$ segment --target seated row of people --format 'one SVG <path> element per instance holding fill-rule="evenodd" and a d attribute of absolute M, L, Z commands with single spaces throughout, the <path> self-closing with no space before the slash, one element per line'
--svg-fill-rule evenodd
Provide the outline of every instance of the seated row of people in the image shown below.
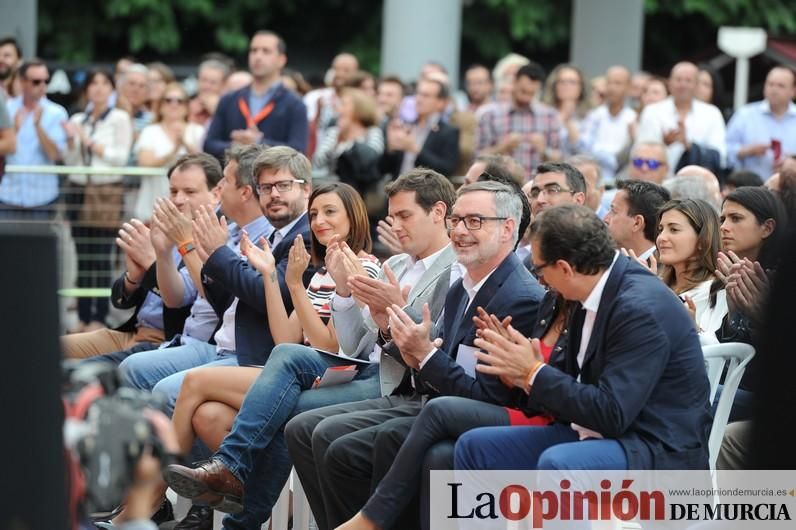
<path fill-rule="evenodd" d="M 157 204 L 151 230 L 132 222 L 119 236 L 132 257 L 121 287 L 166 309 L 191 308 L 186 327 L 205 303 L 213 309 L 215 331 L 209 341 L 191 339 L 190 328 L 160 349 L 107 354 L 85 362 L 119 362 L 127 384 L 167 394 L 182 450 L 201 460 L 206 447 L 215 453 L 199 467 L 169 466 L 163 477 L 175 491 L 198 502 L 192 511 L 209 513 L 204 503 L 228 513 L 226 528 L 252 528 L 265 521 L 294 465 L 320 528 L 334 528 L 350 520 L 349 528 L 428 526 L 429 469 L 612 469 L 703 468 L 707 466 L 708 389 L 699 341 L 724 340 L 745 308 L 738 265 L 774 255 L 786 222 L 773 195 L 765 189 L 741 188 L 726 196 L 721 218 L 704 202 L 689 199 L 670 201 L 666 190 L 649 182 L 627 181 L 616 194 L 605 222 L 584 206 L 587 181 L 575 167 L 560 163 L 540 165 L 526 197 L 510 179 L 487 172 L 456 192 L 444 176 L 423 168 L 408 171 L 386 188 L 393 233 L 402 252 L 380 266 L 370 252 L 370 230 L 363 200 L 350 186 L 338 183 L 311 189 L 308 160 L 288 147 L 247 147 L 231 153 L 220 188 L 221 216 L 199 200 L 178 208 L 180 162 L 172 171 L 172 200 Z M 349 383 L 317 386 L 327 372 L 352 370 Z M 99 332 L 70 339 L 97 344 Z M 530 230 L 517 249 L 531 210 L 535 216 Z M 141 269 L 157 281 L 144 284 Z M 153 251 L 136 250 L 148 239 Z M 630 242 L 626 254 L 616 248 Z"/>

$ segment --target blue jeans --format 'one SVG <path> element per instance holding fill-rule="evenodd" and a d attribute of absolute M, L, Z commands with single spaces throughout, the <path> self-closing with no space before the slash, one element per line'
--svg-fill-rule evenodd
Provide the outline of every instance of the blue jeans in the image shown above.
<path fill-rule="evenodd" d="M 463 434 L 456 443 L 454 463 L 456 469 L 482 470 L 624 470 L 628 468 L 628 462 L 624 450 L 615 439 L 590 439 L 579 441 L 578 434 L 567 425 L 558 423 L 550 426 L 510 427 L 487 427 L 474 429 Z"/>
<path fill-rule="evenodd" d="M 269 517 L 271 510 L 287 480 L 292 466 L 284 439 L 284 425 L 294 416 L 302 412 L 330 405 L 379 397 L 378 364 L 364 366 L 352 382 L 325 388 L 312 388 L 314 381 L 330 367 L 353 364 L 343 358 L 336 359 L 320 354 L 310 347 L 294 344 L 283 344 L 274 348 L 261 373 L 248 391 L 231 430 L 214 456 L 245 484 L 244 512 L 224 519 L 224 528 L 257 528 Z"/>
<path fill-rule="evenodd" d="M 172 414 L 181 385 L 187 371 L 200 366 L 237 366 L 237 357 L 232 353 L 218 353 L 215 346 L 201 341 L 189 340 L 185 345 L 173 348 L 167 348 L 138 353 L 129 357 L 122 361 L 119 367 L 121 380 L 124 385 L 163 394 L 167 398 L 168 415 Z"/>

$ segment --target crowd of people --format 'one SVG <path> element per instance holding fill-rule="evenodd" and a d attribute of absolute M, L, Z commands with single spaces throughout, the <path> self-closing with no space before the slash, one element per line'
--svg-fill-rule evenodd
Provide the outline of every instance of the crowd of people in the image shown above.
<path fill-rule="evenodd" d="M 23 59 L 13 39 L 0 40 L 0 77 L 10 98 L 0 106 L 0 150 L 9 164 L 162 167 L 167 177 L 143 181 L 131 206 L 126 201 L 122 175 L 71 175 L 63 198 L 55 175 L 7 173 L 0 184 L 1 218 L 51 220 L 57 203 L 66 201 L 79 254 L 104 257 L 84 266 L 109 271 L 113 238 L 125 262 L 109 299 L 84 299 L 79 307 L 82 329 L 60 339 L 65 358 L 118 365 L 124 385 L 165 395 L 180 451 L 199 465 L 168 465 L 152 494 L 153 521 L 170 519 L 166 487 L 195 501 L 186 518 L 167 527 L 209 529 L 214 509 L 227 512 L 224 528 L 260 528 L 295 467 L 320 529 L 429 528 L 430 469 L 707 469 L 712 408 L 702 346 L 741 341 L 761 348 L 768 300 L 796 209 L 796 73 L 782 65 L 768 71 L 763 101 L 748 104 L 726 119 L 712 102 L 714 81 L 691 62 L 676 63 L 667 81 L 616 65 L 591 84 L 574 64 L 559 65 L 549 75 L 536 63 L 512 53 L 491 70 L 479 64 L 466 69 L 464 98 L 451 94 L 449 73 L 437 63 L 427 62 L 412 88 L 395 76 L 373 79 L 350 53 L 335 56 L 326 87 L 309 90 L 298 72 L 288 73 L 285 41 L 273 31 L 259 31 L 251 38 L 247 71 L 235 72 L 218 56 L 200 64 L 198 92 L 189 96 L 165 65 L 121 60 L 114 75 L 100 70 L 87 74 L 82 109 L 72 116 L 47 98 L 48 65 L 39 59 Z M 750 469 L 753 399 L 761 384 L 753 361 L 737 394 L 718 467 Z M 134 312 L 117 330 L 103 325 L 109 303 Z M 124 510 L 112 524 L 136 524 Z"/>

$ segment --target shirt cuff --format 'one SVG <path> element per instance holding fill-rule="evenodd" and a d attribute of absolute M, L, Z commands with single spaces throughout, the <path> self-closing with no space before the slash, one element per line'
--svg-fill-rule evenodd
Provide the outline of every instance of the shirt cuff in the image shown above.
<path fill-rule="evenodd" d="M 343 297 L 335 293 L 332 299 L 332 310 L 343 311 L 351 308 L 355 305 L 355 301 L 352 296 L 347 297 Z"/>
<path fill-rule="evenodd" d="M 436 346 L 432 351 L 428 353 L 424 359 L 420 362 L 418 370 L 422 370 L 425 365 L 438 350 Z"/>
<path fill-rule="evenodd" d="M 528 381 L 529 385 L 529 386 L 533 386 L 534 381 L 536 381 L 536 376 L 540 374 L 538 373 L 541 372 L 547 364 L 543 363 L 541 364 L 543 365 L 536 369 L 536 370 L 531 377 L 531 381 Z"/>

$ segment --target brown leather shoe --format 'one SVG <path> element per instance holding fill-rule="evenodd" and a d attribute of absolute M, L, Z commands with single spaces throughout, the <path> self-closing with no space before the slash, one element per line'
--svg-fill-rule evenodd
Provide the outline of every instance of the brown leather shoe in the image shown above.
<path fill-rule="evenodd" d="M 228 513 L 238 513 L 243 510 L 242 501 L 243 487 L 240 481 L 218 460 L 212 459 L 193 469 L 179 465 L 170 465 L 163 471 L 163 477 L 166 482 L 178 495 L 188 498 L 206 502 L 216 509 Z"/>

